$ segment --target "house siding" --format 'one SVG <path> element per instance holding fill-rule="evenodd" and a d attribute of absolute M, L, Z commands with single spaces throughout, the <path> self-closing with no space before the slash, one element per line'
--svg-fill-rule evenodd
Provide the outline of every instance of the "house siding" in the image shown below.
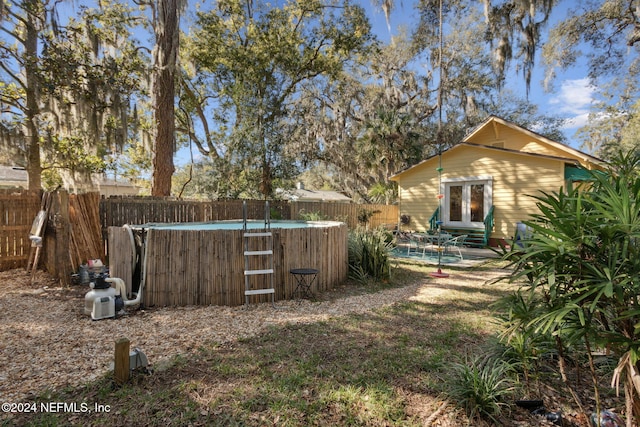
<path fill-rule="evenodd" d="M 491 193 L 495 224 L 491 238 L 495 240 L 510 240 L 515 235 L 516 223 L 530 219 L 532 215 L 539 212 L 534 196 L 558 191 L 565 186 L 565 164 L 579 164 L 588 169 L 605 169 L 605 163 L 601 160 L 527 130 L 495 116 L 492 116 L 469 133 L 461 143 L 444 152 L 442 156 L 442 180 L 485 179 L 491 176 Z M 411 222 L 403 227 L 410 230 L 423 231 L 429 229 L 429 220 L 439 205 L 438 195 L 440 191 L 438 172 L 439 158 L 435 156 L 390 178 L 398 183 L 400 214 L 411 216 Z"/>
<path fill-rule="evenodd" d="M 551 156 L 567 157 L 567 152 L 545 143 L 536 140 L 528 134 L 500 124 L 495 124 L 495 131 L 493 126 L 488 126 L 471 137 L 466 140 L 466 142 L 482 145 L 493 146 L 498 143 L 503 144 L 502 148 L 519 151 Z"/>
<path fill-rule="evenodd" d="M 461 146 L 442 154 L 442 180 L 450 179 L 483 176 L 492 176 L 493 204 L 495 208 L 495 226 L 491 237 L 495 239 L 510 239 L 514 236 L 517 222 L 529 219 L 531 213 L 537 212 L 536 201 L 530 196 L 558 190 L 564 183 L 564 162 L 557 160 L 468 146 Z M 439 158 L 434 158 L 417 167 L 406 172 L 399 181 L 400 213 L 411 216 L 411 222 L 406 228 L 418 231 L 426 231 L 429 227 L 429 219 L 438 206 L 439 182 L 437 170 Z"/>

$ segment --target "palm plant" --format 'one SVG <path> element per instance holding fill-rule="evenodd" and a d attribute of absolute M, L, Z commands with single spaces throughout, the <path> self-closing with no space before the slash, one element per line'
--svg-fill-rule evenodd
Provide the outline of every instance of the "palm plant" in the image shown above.
<path fill-rule="evenodd" d="M 389 255 L 390 244 L 382 230 L 376 230 L 370 231 L 362 229 L 357 229 L 349 232 L 348 241 L 349 277 L 361 283 L 367 283 L 369 277 L 379 280 L 389 279 L 391 272 L 391 265 Z"/>
<path fill-rule="evenodd" d="M 527 391 L 531 391 L 532 380 L 537 380 L 539 373 L 540 360 L 556 355 L 554 351 L 553 337 L 549 334 L 542 334 L 536 331 L 534 326 L 531 326 L 531 321 L 540 315 L 544 309 L 544 305 L 537 293 L 531 294 L 525 294 L 521 290 L 517 291 L 498 300 L 492 308 L 499 313 L 498 318 L 504 331 L 500 334 L 501 352 L 500 357 L 510 362 L 522 374 Z"/>
<path fill-rule="evenodd" d="M 522 290 L 541 297 L 540 311 L 528 324 L 537 332 L 553 334 L 558 348 L 560 373 L 575 401 L 584 412 L 583 404 L 566 380 L 564 346 L 583 345 L 587 354 L 594 388 L 596 411 L 600 410 L 598 382 L 592 355 L 594 350 L 605 347 L 619 357 L 619 363 L 613 378 L 613 384 L 623 381 L 627 401 L 628 425 L 632 422 L 632 413 L 640 420 L 640 403 L 633 397 L 640 396 L 640 177 L 635 168 L 640 162 L 639 153 L 619 157 L 613 168 L 606 173 L 592 173 L 592 182 L 589 186 L 536 196 L 539 213 L 526 223 L 534 232 L 524 249 L 515 248 L 503 255 L 515 267 L 510 280 L 522 282 Z"/>
<path fill-rule="evenodd" d="M 448 394 L 462 406 L 470 419 L 481 418 L 490 420 L 499 425 L 498 417 L 502 414 L 504 408 L 508 406 L 507 401 L 511 396 L 514 389 L 514 383 L 511 377 L 513 366 L 499 359 L 478 356 L 464 362 L 454 363 L 452 367 L 453 379 L 449 383 Z"/>

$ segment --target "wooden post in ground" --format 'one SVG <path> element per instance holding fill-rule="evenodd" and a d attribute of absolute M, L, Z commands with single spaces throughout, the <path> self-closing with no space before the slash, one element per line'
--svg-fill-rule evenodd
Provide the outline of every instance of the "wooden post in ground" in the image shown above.
<path fill-rule="evenodd" d="M 115 353 L 114 374 L 114 378 L 117 383 L 122 385 L 129 380 L 130 370 L 130 342 L 128 338 L 120 338 L 115 343 Z"/>

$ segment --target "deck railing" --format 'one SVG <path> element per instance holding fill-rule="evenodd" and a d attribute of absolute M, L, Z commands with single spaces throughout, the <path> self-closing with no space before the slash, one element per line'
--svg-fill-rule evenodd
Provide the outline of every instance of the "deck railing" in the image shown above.
<path fill-rule="evenodd" d="M 494 206 L 491 206 L 483 222 L 485 227 L 481 228 L 458 227 L 452 226 L 443 226 L 443 229 L 455 236 L 465 234 L 469 235 L 466 241 L 469 245 L 480 247 L 484 247 L 488 246 L 490 237 L 494 227 Z M 431 231 L 435 231 L 438 229 L 439 213 L 440 207 L 438 207 L 429 219 L 429 226 Z"/>
<path fill-rule="evenodd" d="M 439 216 L 440 208 L 439 206 L 434 212 L 432 215 L 429 220 L 430 230 L 432 231 L 436 231 L 438 226 L 438 221 L 440 220 Z"/>
<path fill-rule="evenodd" d="M 491 206 L 487 215 L 484 220 L 484 246 L 487 246 L 489 243 L 490 236 L 492 232 L 494 225 L 495 221 L 494 220 L 494 206 Z"/>

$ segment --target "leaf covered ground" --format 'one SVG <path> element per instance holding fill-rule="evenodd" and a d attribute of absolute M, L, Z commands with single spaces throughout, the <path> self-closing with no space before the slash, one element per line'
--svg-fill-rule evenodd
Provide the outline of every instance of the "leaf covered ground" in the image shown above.
<path fill-rule="evenodd" d="M 120 319 L 91 322 L 82 312 L 84 289 L 58 289 L 42 275 L 33 285 L 21 270 L 3 274 L 1 339 L 12 344 L 1 351 L 3 401 L 36 403 L 59 402 L 67 404 L 61 413 L 2 414 L 5 425 L 148 425 L 177 426 L 193 425 L 306 426 L 364 425 L 377 426 L 444 426 L 483 425 L 483 421 L 469 420 L 463 411 L 445 394 L 452 375 L 451 364 L 477 354 L 493 342 L 497 328 L 489 305 L 509 291 L 509 284 L 487 284 L 505 271 L 493 266 L 453 271 L 448 279 L 432 279 L 427 274 L 433 268 L 401 263 L 396 268 L 391 282 L 369 286 L 347 285 L 308 301 L 280 302 L 275 310 L 268 304 L 249 309 L 220 307 L 169 308 L 134 312 Z M 150 372 L 136 372 L 128 385 L 116 386 L 109 371 L 114 341 L 124 335 L 149 356 Z M 521 390 L 521 398 L 543 398 L 547 410 L 562 413 L 566 426 L 579 425 L 577 411 L 551 370 L 531 391 Z M 505 426 L 554 425 L 549 421 L 512 405 L 498 420 Z M 584 402 L 591 403 L 587 372 L 580 381 Z M 605 397 L 608 407 L 623 408 L 623 400 L 610 393 Z"/>

